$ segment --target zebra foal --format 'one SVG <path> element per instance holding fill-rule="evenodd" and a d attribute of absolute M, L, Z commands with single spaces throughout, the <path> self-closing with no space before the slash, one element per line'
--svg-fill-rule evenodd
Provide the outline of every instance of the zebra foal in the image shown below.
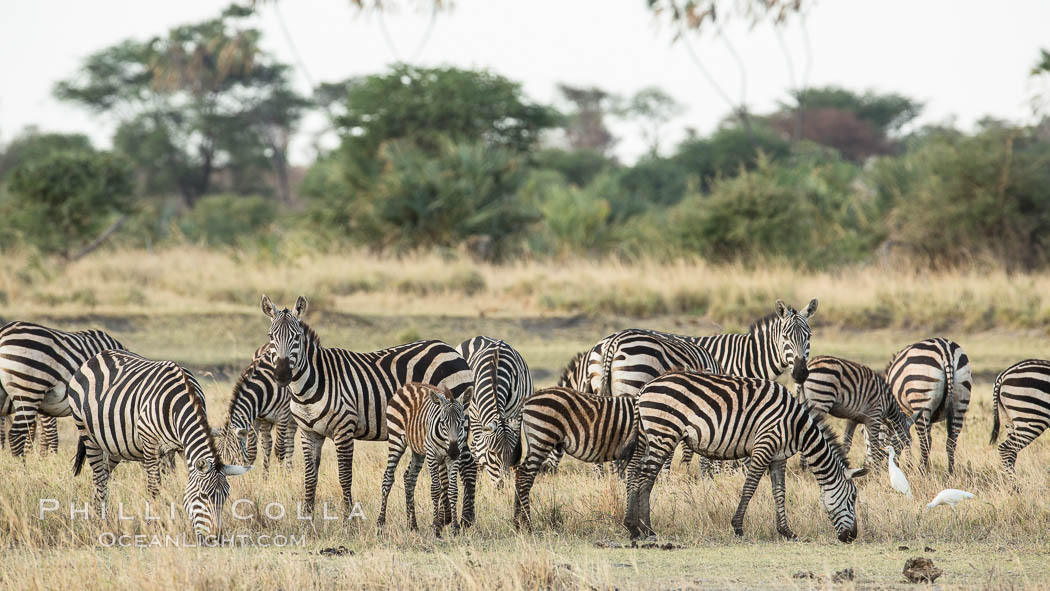
<path fill-rule="evenodd" d="M 852 479 L 864 475 L 867 468 L 849 469 L 832 432 L 816 419 L 780 384 L 767 380 L 690 372 L 672 372 L 652 381 L 642 388 L 638 398 L 639 434 L 635 451 L 629 462 L 627 507 L 624 522 L 634 540 L 653 534 L 650 517 L 650 495 L 663 463 L 682 440 L 698 454 L 715 459 L 732 460 L 750 457 L 741 499 L 731 522 L 735 533 L 742 536 L 744 514 L 762 476 L 768 472 L 772 484 L 778 533 L 788 538 L 796 537 L 787 524 L 785 505 L 785 461 L 796 453 L 801 453 L 821 488 L 820 503 L 829 516 L 840 541 L 851 542 L 857 537 L 856 504 L 857 489 Z"/>
<path fill-rule="evenodd" d="M 624 460 L 632 455 L 637 435 L 637 416 L 634 397 L 597 396 L 562 387 L 554 387 L 538 391 L 525 401 L 522 411 L 521 437 L 515 451 L 514 461 L 516 465 L 514 522 L 516 528 L 531 525 L 530 491 L 545 460 L 555 451 L 569 455 L 584 462 L 599 463 Z M 527 447 L 523 457 L 523 447 Z"/>
<path fill-rule="evenodd" d="M 386 416 L 388 436 L 388 460 L 382 483 L 381 506 L 377 522 L 379 529 L 385 525 L 388 496 L 393 485 L 396 468 L 407 448 L 411 453 L 411 461 L 404 475 L 408 527 L 413 531 L 417 529 L 414 496 L 417 478 L 425 460 L 431 479 L 431 495 L 434 506 L 433 528 L 436 536 L 440 537 L 443 526 L 451 524 L 454 530 L 459 530 L 454 513 L 456 502 L 456 474 L 460 451 L 466 447 L 466 417 L 464 407 L 469 406 L 473 391 L 469 389 L 458 401 L 447 388 L 412 382 L 399 388 L 388 401 Z"/>
<path fill-rule="evenodd" d="M 186 458 L 189 475 L 182 502 L 198 539 L 221 533 L 222 507 L 229 493 L 228 476 L 243 474 L 250 468 L 223 463 L 215 449 L 206 417 L 203 391 L 191 373 L 173 362 L 149 360 L 128 352 L 109 350 L 96 355 L 83 364 L 70 381 L 70 405 L 79 435 L 73 475 L 79 475 L 86 459 L 91 466 L 95 488 L 95 502 L 98 513 L 103 516 L 110 474 L 120 461 L 135 461 L 145 463 L 148 493 L 154 498 L 159 494 L 161 459 L 180 450 Z"/>

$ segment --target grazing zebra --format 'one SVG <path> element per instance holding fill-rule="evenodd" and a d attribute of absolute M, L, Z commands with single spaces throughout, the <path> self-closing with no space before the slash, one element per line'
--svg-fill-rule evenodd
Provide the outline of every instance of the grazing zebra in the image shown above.
<path fill-rule="evenodd" d="M 277 385 L 289 391 L 291 412 L 303 434 L 302 448 L 305 462 L 305 487 L 304 512 L 312 514 L 322 447 L 326 437 L 334 440 L 344 507 L 348 511 L 353 505 L 351 492 L 354 444 L 356 440 L 382 441 L 387 439 L 386 410 L 388 399 L 399 388 L 410 381 L 449 388 L 458 399 L 472 386 L 472 375 L 469 365 L 454 348 L 440 341 L 420 341 L 366 353 L 324 347 L 315 332 L 302 320 L 307 310 L 307 300 L 300 295 L 293 310 L 279 309 L 264 295 L 262 299 L 262 311 L 272 319 L 268 355 Z M 462 521 L 465 526 L 474 522 L 474 491 L 477 467 L 469 451 L 460 455 L 460 469 L 464 488 Z"/>
<path fill-rule="evenodd" d="M 852 479 L 867 473 L 865 468 L 849 469 L 832 432 L 816 419 L 781 385 L 769 380 L 693 372 L 671 372 L 645 385 L 638 396 L 639 442 L 629 464 L 627 508 L 624 523 L 634 539 L 652 534 L 650 515 L 650 494 L 663 462 L 683 439 L 699 454 L 716 459 L 730 460 L 750 457 L 742 496 L 732 522 L 734 533 L 742 535 L 743 518 L 749 502 L 763 474 L 769 471 L 776 508 L 776 525 L 778 533 L 789 538 L 795 537 L 787 524 L 785 508 L 785 461 L 797 452 L 802 454 L 821 488 L 820 503 L 829 516 L 841 542 L 849 542 L 856 538 L 857 528 L 855 508 L 857 489 Z"/>
<path fill-rule="evenodd" d="M 998 447 L 1003 469 L 1010 475 L 1014 476 L 1017 454 L 1050 427 L 1050 361 L 1030 359 L 1015 364 L 1005 370 L 996 377 L 993 389 L 993 426 L 989 444 L 994 444 L 998 439 L 1000 427 L 1000 413 L 1004 414 L 1009 425 L 1007 438 Z"/>
<path fill-rule="evenodd" d="M 566 453 L 582 461 L 596 463 L 625 460 L 631 456 L 637 436 L 637 416 L 634 396 L 597 396 L 562 387 L 542 389 L 526 400 L 522 410 L 522 436 L 515 450 L 516 477 L 515 482 L 515 527 L 531 524 L 530 492 L 541 465 L 555 450 Z M 527 453 L 521 458 L 523 445 L 527 445 Z"/>
<path fill-rule="evenodd" d="M 289 468 L 291 464 L 296 425 L 291 415 L 290 400 L 287 389 L 279 387 L 275 381 L 273 368 L 265 357 L 266 351 L 265 345 L 258 350 L 252 362 L 244 371 L 234 386 L 227 420 L 224 426 L 214 433 L 219 452 L 224 461 L 233 463 L 254 464 L 258 451 L 261 446 L 264 470 L 269 470 L 271 448 L 278 462 Z M 276 448 L 273 447 L 273 432 L 276 426 Z"/>
<path fill-rule="evenodd" d="M 92 468 L 95 487 L 96 510 L 103 516 L 110 473 L 121 460 L 144 462 L 147 474 L 147 490 L 154 499 L 159 493 L 161 462 L 164 456 L 180 450 L 186 458 L 189 476 L 184 495 L 184 507 L 198 538 L 221 533 L 221 509 L 230 491 L 226 476 L 244 474 L 249 468 L 223 463 L 215 449 L 206 417 L 204 394 L 199 384 L 189 371 L 170 361 L 153 361 L 125 351 L 108 350 L 96 355 L 83 364 L 70 381 L 70 403 L 79 438 L 74 464 L 74 476 L 79 474 L 86 458 Z"/>
<path fill-rule="evenodd" d="M 590 350 L 578 352 L 570 361 L 560 374 L 556 384 L 557 387 L 566 388 L 580 392 L 584 390 L 579 380 L 582 373 L 580 369 Z M 544 461 L 540 469 L 540 472 L 553 474 L 557 472 L 563 456 L 563 450 L 559 447 L 555 447 Z"/>
<path fill-rule="evenodd" d="M 947 430 L 946 449 L 948 460 L 948 473 L 952 474 L 954 470 L 956 444 L 970 400 L 972 381 L 971 371 L 967 355 L 959 344 L 944 338 L 931 338 L 908 346 L 897 353 L 886 370 L 886 378 L 897 401 L 904 412 L 915 417 L 916 434 L 920 442 L 921 460 L 920 471 L 925 474 L 929 472 L 931 441 L 930 427 L 934 422 L 946 421 Z"/>
<path fill-rule="evenodd" d="M 502 486 L 501 474 L 510 468 L 510 457 L 518 441 L 521 409 L 523 402 L 533 391 L 532 379 L 527 365 L 521 355 L 504 341 L 485 336 L 477 336 L 460 344 L 456 349 L 468 363 L 474 374 L 474 397 L 467 410 L 470 428 L 470 445 L 472 454 L 497 485 Z"/>
<path fill-rule="evenodd" d="M 407 448 L 411 450 L 411 462 L 404 475 L 407 520 L 410 530 L 417 530 L 414 497 L 417 478 L 425 460 L 431 477 L 431 494 L 434 506 L 433 528 L 436 536 L 440 537 L 443 526 L 451 524 L 454 530 L 458 529 L 453 509 L 456 505 L 456 473 L 460 450 L 467 448 L 465 406 L 469 406 L 473 390 L 469 389 L 458 401 L 446 387 L 437 388 L 423 383 L 409 383 L 398 389 L 389 400 L 386 413 L 388 436 L 388 460 L 382 483 L 382 499 L 377 524 L 381 529 L 385 524 L 388 495 L 393 485 L 395 470 Z"/>
<path fill-rule="evenodd" d="M 0 398 L 10 400 L 13 419 L 9 437 L 11 451 L 17 458 L 23 455 L 27 437 L 39 413 L 49 417 L 69 416 L 70 412 L 66 389 L 70 378 L 85 361 L 101 351 L 109 349 L 125 350 L 125 346 L 101 330 L 68 332 L 47 328 L 33 323 L 14 321 L 0 328 Z M 58 451 L 57 428 L 52 431 L 45 421 L 44 441 L 49 450 Z M 4 400 L 0 400 L 0 408 L 7 406 Z"/>
<path fill-rule="evenodd" d="M 910 427 L 913 420 L 903 413 L 891 393 L 885 378 L 868 367 L 845 359 L 829 356 L 818 356 L 808 360 L 806 381 L 796 384 L 796 396 L 819 421 L 829 415 L 847 420 L 842 448 L 843 454 L 848 455 L 854 433 L 858 424 L 865 426 L 867 442 L 865 457 L 876 466 L 884 465 L 885 452 L 882 443 L 887 433 L 882 430 L 886 427 L 892 430 L 888 433 L 896 454 L 910 446 Z"/>

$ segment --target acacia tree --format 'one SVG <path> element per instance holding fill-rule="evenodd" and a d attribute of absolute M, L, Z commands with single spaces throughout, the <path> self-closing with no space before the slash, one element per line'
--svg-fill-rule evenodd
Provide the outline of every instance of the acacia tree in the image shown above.
<path fill-rule="evenodd" d="M 244 20 L 252 10 L 232 5 L 214 19 L 173 28 L 167 35 L 143 42 L 128 40 L 89 56 L 76 77 L 58 83 L 54 90 L 56 97 L 117 118 L 119 125 L 114 142 L 146 176 L 148 191 L 178 190 L 189 207 L 210 189 L 215 171 L 223 167 L 236 173 L 268 165 L 278 177 L 278 191 L 282 199 L 289 199 L 287 180 L 287 140 L 309 102 L 291 90 L 288 67 L 264 53 L 259 47 L 260 31 L 246 26 Z"/>

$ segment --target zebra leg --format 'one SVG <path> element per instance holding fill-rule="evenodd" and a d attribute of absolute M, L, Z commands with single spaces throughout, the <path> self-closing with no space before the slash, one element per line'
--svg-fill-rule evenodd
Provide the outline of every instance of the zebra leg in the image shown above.
<path fill-rule="evenodd" d="M 43 415 L 40 415 L 41 433 L 41 452 L 58 453 L 58 435 L 57 418 Z"/>
<path fill-rule="evenodd" d="M 767 445 L 759 445 L 753 450 L 747 472 L 741 498 L 736 511 L 731 521 L 734 532 L 737 536 L 743 536 L 743 520 L 749 503 L 762 477 L 768 469 L 772 452 Z"/>
<path fill-rule="evenodd" d="M 262 455 L 264 471 L 268 472 L 270 467 L 270 455 L 273 448 L 273 440 L 272 433 L 273 425 L 269 423 L 265 423 L 260 426 L 257 422 L 256 429 L 252 429 L 252 433 L 258 432 L 258 441 L 259 453 Z M 254 453 L 255 445 L 249 445 L 249 453 Z M 254 459 L 250 463 L 254 463 Z"/>
<path fill-rule="evenodd" d="M 305 431 L 302 440 L 302 448 L 304 460 L 304 482 L 305 486 L 304 501 L 304 511 L 306 515 L 312 515 L 314 509 L 318 470 L 320 462 L 322 449 L 325 437 L 312 431 Z"/>
<path fill-rule="evenodd" d="M 7 440 L 7 415 L 0 415 L 0 449 L 6 448 Z"/>
<path fill-rule="evenodd" d="M 475 521 L 475 504 L 476 484 L 478 473 L 478 466 L 469 448 L 461 449 L 459 460 L 459 473 L 463 486 L 463 496 L 461 518 L 461 527 L 466 528 L 472 526 Z"/>
<path fill-rule="evenodd" d="M 353 470 L 354 439 L 350 438 L 335 441 L 336 448 L 339 480 L 342 491 L 343 503 L 344 511 L 349 513 L 353 507 L 352 492 L 351 493 Z"/>
<path fill-rule="evenodd" d="M 379 514 L 377 520 L 377 526 L 380 530 L 385 526 L 388 497 L 394 482 L 396 468 L 406 449 L 404 439 L 391 437 L 388 441 L 388 454 L 387 463 L 382 482 L 381 493 L 381 504 Z"/>
<path fill-rule="evenodd" d="M 874 469 L 878 470 L 880 466 L 883 466 L 886 459 L 886 454 L 881 443 L 885 426 L 880 416 L 869 418 L 869 422 L 865 427 L 867 434 L 867 442 L 865 450 L 865 456 L 866 464 L 874 466 Z"/>
<path fill-rule="evenodd" d="M 297 430 L 297 425 L 289 410 L 287 409 L 281 411 L 277 425 L 276 446 L 276 451 L 278 459 L 286 469 L 290 470 L 292 467 L 295 434 Z"/>
<path fill-rule="evenodd" d="M 555 447 L 544 461 L 541 468 L 541 473 L 556 474 L 564 453 L 563 449 L 559 447 Z"/>
<path fill-rule="evenodd" d="M 448 494 L 450 515 L 449 513 L 450 524 L 454 533 L 458 533 L 459 529 L 459 521 L 457 517 L 458 497 L 458 482 L 459 466 L 457 461 L 446 458 L 446 469 L 449 476 Z"/>
<path fill-rule="evenodd" d="M 536 448 L 532 448 L 522 463 L 517 467 L 515 475 L 514 524 L 516 529 L 520 530 L 523 526 L 531 530 L 531 514 L 530 493 L 535 481 L 536 476 L 542 465 L 545 457 L 551 457 L 545 450 L 538 449 L 538 444 Z"/>
<path fill-rule="evenodd" d="M 157 446 L 157 442 L 150 440 L 143 441 L 144 461 L 147 478 L 147 491 L 152 499 L 156 499 L 159 495 L 161 476 L 161 458 Z"/>
<path fill-rule="evenodd" d="M 406 508 L 407 520 L 409 528 L 414 531 L 418 530 L 414 501 L 414 493 L 418 476 L 422 468 L 425 456 L 422 454 L 418 454 L 413 451 L 411 455 L 411 460 L 404 474 L 404 483 L 406 499 Z"/>
<path fill-rule="evenodd" d="M 915 423 L 916 433 L 920 446 L 920 462 L 919 471 L 924 476 L 930 473 L 931 430 L 930 416 L 924 412 Z"/>
<path fill-rule="evenodd" d="M 849 451 L 852 445 L 852 441 L 858 424 L 858 422 L 851 419 L 846 421 L 846 425 L 844 431 L 841 449 L 844 457 L 848 457 Z"/>
<path fill-rule="evenodd" d="M 86 453 L 86 459 L 92 468 L 95 491 L 94 497 L 97 514 L 104 519 L 106 514 L 106 502 L 108 494 L 108 481 L 112 470 L 116 463 L 107 460 L 102 449 L 90 438 L 83 437 Z"/>
<path fill-rule="evenodd" d="M 448 475 L 443 461 L 432 455 L 427 455 L 426 461 L 431 478 L 431 494 L 434 516 L 432 525 L 435 533 L 435 537 L 441 538 L 441 532 L 445 524 L 452 520 L 447 516 L 451 513 L 447 491 L 448 483 Z"/>
<path fill-rule="evenodd" d="M 946 427 L 948 431 L 946 442 L 946 451 L 948 462 L 948 474 L 951 475 L 954 473 L 955 459 L 955 454 L 957 445 L 957 441 L 961 431 L 961 420 L 956 416 L 958 425 L 954 427 L 946 422 Z"/>
<path fill-rule="evenodd" d="M 260 427 L 261 420 L 250 428 L 244 442 L 244 451 L 243 456 L 245 465 L 254 465 L 258 455 L 259 434 L 256 432 Z"/>
<path fill-rule="evenodd" d="M 651 525 L 651 509 L 650 505 L 651 493 L 663 465 L 662 455 L 672 456 L 676 446 L 671 442 L 666 448 L 655 447 L 655 453 L 651 447 L 650 454 L 642 466 L 637 494 L 638 528 L 639 537 L 648 537 L 656 534 Z"/>
<path fill-rule="evenodd" d="M 777 460 L 770 463 L 768 468 L 776 510 L 776 519 L 775 519 L 777 531 L 784 537 L 793 540 L 798 538 L 789 527 L 787 521 L 785 502 L 786 491 L 785 484 L 785 476 L 786 460 Z"/>
<path fill-rule="evenodd" d="M 23 384 L 13 383 L 9 381 L 0 385 L 5 389 L 11 399 L 13 408 L 12 425 L 9 434 L 9 441 L 12 454 L 16 457 L 23 457 L 27 444 L 32 442 L 32 436 L 35 432 L 39 406 L 50 387 L 43 385 L 44 391 L 35 390 Z M 0 377 L 10 375 L 0 371 Z"/>

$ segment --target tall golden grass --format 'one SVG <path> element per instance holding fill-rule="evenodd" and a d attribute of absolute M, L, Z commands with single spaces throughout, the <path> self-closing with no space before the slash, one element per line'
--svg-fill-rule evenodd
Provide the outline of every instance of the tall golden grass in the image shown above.
<path fill-rule="evenodd" d="M 316 308 L 363 314 L 524 316 L 585 313 L 609 314 L 639 318 L 679 314 L 708 316 L 730 329 L 742 329 L 755 317 L 769 312 L 776 297 L 802 305 L 814 296 L 822 300 L 816 324 L 847 329 L 922 328 L 935 331 L 951 328 L 968 331 L 1009 328 L 1044 330 L 1050 317 L 1050 273 L 1017 275 L 987 267 L 935 272 L 904 266 L 869 266 L 808 273 L 785 264 L 750 268 L 734 265 L 712 265 L 700 260 L 621 262 L 613 259 L 540 262 L 529 261 L 499 265 L 477 263 L 455 254 L 419 254 L 403 257 L 381 256 L 361 250 L 333 253 L 286 250 L 280 254 L 179 246 L 160 251 L 124 250 L 108 252 L 63 266 L 15 252 L 0 259 L 0 301 L 7 315 L 139 314 L 254 311 L 263 292 L 279 302 L 293 301 L 296 295 L 307 294 Z"/>

